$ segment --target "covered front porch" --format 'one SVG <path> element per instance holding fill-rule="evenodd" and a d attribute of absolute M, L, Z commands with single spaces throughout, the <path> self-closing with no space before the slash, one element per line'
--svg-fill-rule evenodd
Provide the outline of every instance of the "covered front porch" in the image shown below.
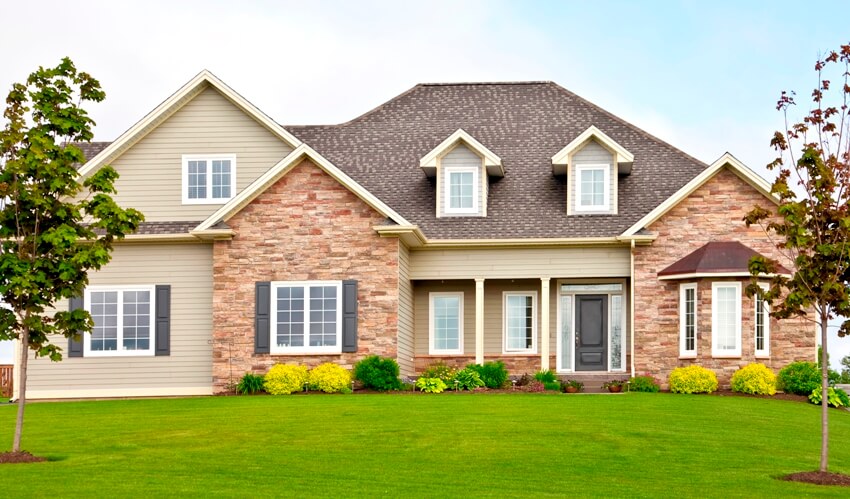
<path fill-rule="evenodd" d="M 630 363 L 629 277 L 545 277 L 532 278 L 488 278 L 421 280 L 413 280 L 414 324 L 414 369 L 418 374 L 436 361 L 459 367 L 467 364 L 502 360 L 511 374 L 533 373 L 543 369 L 551 369 L 562 375 L 627 374 Z"/>

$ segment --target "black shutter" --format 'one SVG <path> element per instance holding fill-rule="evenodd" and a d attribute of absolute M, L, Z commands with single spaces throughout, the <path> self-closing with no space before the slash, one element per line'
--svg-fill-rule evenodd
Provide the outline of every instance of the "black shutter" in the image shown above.
<path fill-rule="evenodd" d="M 271 299 L 270 286 L 270 282 L 255 282 L 255 353 L 270 353 L 270 303 Z"/>
<path fill-rule="evenodd" d="M 83 357 L 83 332 L 77 332 L 78 336 L 68 338 L 68 357 Z M 81 295 L 80 297 L 71 297 L 69 300 L 69 311 L 71 311 L 84 308 L 84 299 Z"/>
<path fill-rule="evenodd" d="M 342 283 L 342 319 L 343 323 L 342 328 L 342 352 L 357 352 L 357 346 L 357 280 L 344 280 Z"/>
<path fill-rule="evenodd" d="M 155 290 L 155 356 L 170 356 L 170 297 L 171 285 L 156 285 Z"/>

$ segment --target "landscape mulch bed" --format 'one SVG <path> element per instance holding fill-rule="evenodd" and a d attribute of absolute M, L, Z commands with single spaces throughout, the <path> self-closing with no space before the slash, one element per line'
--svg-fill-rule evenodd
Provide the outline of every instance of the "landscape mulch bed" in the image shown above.
<path fill-rule="evenodd" d="M 850 476 L 836 473 L 816 471 L 811 471 L 809 472 L 800 472 L 787 475 L 781 478 L 785 481 L 801 482 L 822 485 L 830 485 L 850 487 Z"/>
<path fill-rule="evenodd" d="M 6 452 L 0 453 L 0 464 L 11 463 L 31 463 L 47 461 L 47 458 L 35 456 L 25 451 L 18 452 Z"/>

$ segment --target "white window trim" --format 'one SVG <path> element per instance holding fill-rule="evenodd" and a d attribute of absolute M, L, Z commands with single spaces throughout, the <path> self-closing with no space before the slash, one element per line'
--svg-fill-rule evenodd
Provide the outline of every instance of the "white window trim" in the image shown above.
<path fill-rule="evenodd" d="M 741 350 L 742 330 L 741 319 L 742 301 L 741 297 L 742 287 L 740 282 L 712 282 L 712 356 L 716 358 L 737 358 L 741 357 Z M 717 289 L 727 287 L 733 287 L 736 291 L 736 311 L 737 317 L 735 321 L 736 350 L 719 350 L 717 343 L 719 336 L 715 334 L 718 321 L 718 308 Z"/>
<path fill-rule="evenodd" d="M 680 318 L 680 358 L 696 358 L 698 350 L 698 324 L 699 310 L 698 291 L 696 283 L 680 284 L 679 314 Z M 686 350 L 686 294 L 687 290 L 693 290 L 694 294 L 694 346 L 693 350 Z"/>
<path fill-rule="evenodd" d="M 442 177 L 443 185 L 443 211 L 447 214 L 479 214 L 479 198 L 481 189 L 480 182 L 480 167 L 459 166 L 443 167 Z M 452 173 L 471 173 L 473 174 L 473 200 L 471 208 L 452 208 L 450 204 L 451 184 L 450 179 Z"/>
<path fill-rule="evenodd" d="M 754 355 L 758 358 L 769 358 L 770 354 L 770 304 L 766 301 L 762 300 L 764 317 L 764 349 L 760 350 L 756 348 L 756 338 L 757 326 L 756 315 L 758 312 L 758 296 L 753 296 L 754 306 L 754 314 L 753 337 Z M 759 287 L 766 291 L 769 289 L 769 285 L 765 283 L 758 283 Z"/>
<path fill-rule="evenodd" d="M 182 157 L 182 204 L 225 204 L 235 196 L 236 186 L 236 177 L 237 167 L 235 154 L 184 154 Z M 226 198 L 212 198 L 212 160 L 220 160 L 223 159 L 230 160 L 231 164 L 231 182 L 230 197 Z M 206 176 L 207 180 L 206 190 L 207 197 L 200 199 L 190 199 L 188 196 L 188 165 L 189 161 L 197 161 L 204 160 L 208 162 L 208 168 Z"/>
<path fill-rule="evenodd" d="M 575 166 L 575 198 L 574 207 L 576 212 L 610 212 L 610 182 L 611 164 L 579 164 Z M 603 170 L 603 205 L 599 206 L 595 205 L 585 206 L 581 204 L 582 190 L 581 173 L 587 170 Z"/>
<path fill-rule="evenodd" d="M 503 331 L 502 354 L 537 354 L 538 321 L 537 310 L 537 299 L 538 295 L 536 291 L 503 291 L 502 319 Z M 510 296 L 532 297 L 532 344 L 531 348 L 513 349 L 508 349 L 508 310 L 507 301 Z"/>
<path fill-rule="evenodd" d="M 83 341 L 84 352 L 82 357 L 133 357 L 154 356 L 156 335 L 155 326 L 156 294 L 154 285 L 99 286 L 90 286 L 85 289 L 84 296 L 84 309 L 91 314 L 91 292 L 104 292 L 115 291 L 119 293 L 117 332 L 118 350 L 108 351 L 96 351 L 91 349 L 91 343 L 92 337 L 91 332 L 86 332 Z M 123 343 L 123 295 L 124 291 L 146 291 L 150 292 L 149 346 L 148 350 L 121 350 Z"/>
<path fill-rule="evenodd" d="M 429 355 L 464 355 L 464 292 L 429 292 Z M 458 334 L 459 338 L 458 345 L 458 349 L 435 349 L 435 336 L 434 299 L 437 297 L 445 297 L 451 296 L 458 297 L 459 301 L 459 308 L 458 313 L 459 317 L 458 326 Z"/>
<path fill-rule="evenodd" d="M 271 291 L 270 300 L 270 353 L 277 355 L 301 355 L 324 354 L 342 354 L 342 281 L 318 281 L 271 281 L 270 286 Z M 282 288 L 294 288 L 301 287 L 305 288 L 304 299 L 304 346 L 296 347 L 282 347 L 277 345 L 277 289 Z M 336 346 L 309 346 L 310 305 L 309 287 L 327 287 L 334 286 L 337 290 L 336 331 Z"/>

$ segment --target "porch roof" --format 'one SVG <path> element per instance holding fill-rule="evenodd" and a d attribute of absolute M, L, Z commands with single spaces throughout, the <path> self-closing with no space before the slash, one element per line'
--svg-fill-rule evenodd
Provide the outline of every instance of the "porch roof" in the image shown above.
<path fill-rule="evenodd" d="M 761 254 L 737 241 L 723 241 L 719 242 L 709 242 L 666 268 L 658 272 L 659 279 L 680 279 L 692 277 L 731 276 L 749 276 L 748 262 L 754 256 L 762 256 Z M 777 274 L 791 274 L 789 270 L 777 263 Z"/>

